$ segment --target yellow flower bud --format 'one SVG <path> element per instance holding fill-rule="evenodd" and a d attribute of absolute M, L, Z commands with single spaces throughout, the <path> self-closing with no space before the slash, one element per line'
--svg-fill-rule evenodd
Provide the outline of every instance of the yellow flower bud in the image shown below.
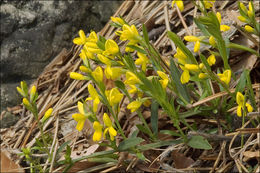
<path fill-rule="evenodd" d="M 16 87 L 17 91 L 24 97 L 26 97 L 26 95 L 23 90 L 19 87 Z"/>
<path fill-rule="evenodd" d="M 127 109 L 130 109 L 132 111 L 130 112 L 135 112 L 142 104 L 142 102 L 138 101 L 135 101 L 131 102 L 129 105 L 128 103 Z"/>
<path fill-rule="evenodd" d="M 45 120 L 49 118 L 51 115 L 53 111 L 53 108 L 50 108 L 45 112 L 44 117 Z"/>
<path fill-rule="evenodd" d="M 239 5 L 242 10 L 246 13 L 247 13 L 247 9 L 244 4 L 240 2 Z"/>
<path fill-rule="evenodd" d="M 104 56 L 100 54 L 97 54 L 98 59 L 103 63 L 110 66 L 111 64 L 111 60 Z"/>
<path fill-rule="evenodd" d="M 124 20 L 118 17 L 112 17 L 111 15 L 110 19 L 115 23 L 122 25 L 126 24 L 124 23 L 126 22 L 122 21 Z"/>
<path fill-rule="evenodd" d="M 31 108 L 32 106 L 30 102 L 29 102 L 27 98 L 23 98 L 23 103 L 27 108 Z"/>
<path fill-rule="evenodd" d="M 195 36 L 185 36 L 184 39 L 185 40 L 189 42 L 195 42 L 200 41 L 200 38 L 199 38 Z"/>
<path fill-rule="evenodd" d="M 252 17 L 253 19 L 254 15 L 253 11 L 248 11 L 248 15 L 251 19 Z"/>
<path fill-rule="evenodd" d="M 204 73 L 200 73 L 198 77 L 201 79 L 204 79 L 208 77 L 208 75 Z"/>
<path fill-rule="evenodd" d="M 236 97 L 236 101 L 238 105 L 243 106 L 244 102 L 245 102 L 243 94 L 241 92 L 237 92 Z"/>
<path fill-rule="evenodd" d="M 70 72 L 70 78 L 77 80 L 86 80 L 86 77 L 81 74 L 80 74 L 76 72 Z"/>
<path fill-rule="evenodd" d="M 254 30 L 251 26 L 247 25 L 244 27 L 247 32 L 254 32 Z"/>
<path fill-rule="evenodd" d="M 253 111 L 253 107 L 248 103 L 246 103 L 246 105 L 248 112 L 252 112 Z"/>
<path fill-rule="evenodd" d="M 230 30 L 230 27 L 226 25 L 220 25 L 220 31 L 224 31 L 223 32 Z"/>
<path fill-rule="evenodd" d="M 202 62 L 201 64 L 200 62 L 199 67 L 201 70 L 204 69 L 205 66 Z"/>
<path fill-rule="evenodd" d="M 199 66 L 194 64 L 185 64 L 185 66 L 184 66 L 187 70 L 192 71 L 198 72 L 199 70 Z"/>
<path fill-rule="evenodd" d="M 221 23 L 221 15 L 218 11 L 216 14 L 217 20 L 218 18 L 219 23 Z"/>
<path fill-rule="evenodd" d="M 80 65 L 80 71 L 87 73 L 91 73 L 92 72 L 91 69 L 88 68 L 82 65 L 81 67 Z"/>
<path fill-rule="evenodd" d="M 184 70 L 181 76 L 181 80 L 180 78 L 182 84 L 186 84 L 185 83 L 189 82 L 190 79 L 190 75 L 188 70 Z"/>
<path fill-rule="evenodd" d="M 246 18 L 242 16 L 239 16 L 237 17 L 239 21 L 240 20 L 242 22 L 246 22 L 248 20 Z"/>
<path fill-rule="evenodd" d="M 200 41 L 197 41 L 194 46 L 194 52 L 198 52 L 200 48 Z"/>
<path fill-rule="evenodd" d="M 209 42 L 211 46 L 215 47 L 216 46 L 216 42 L 214 37 L 212 36 L 209 37 Z"/>
<path fill-rule="evenodd" d="M 109 40 L 106 40 L 105 45 L 105 52 L 104 53 L 108 55 L 114 55 L 118 53 L 119 52 L 119 48 L 117 44 L 114 40 L 110 39 L 107 39 Z"/>
<path fill-rule="evenodd" d="M 209 56 L 207 60 L 208 64 L 211 66 L 215 64 L 216 60 L 215 55 L 213 55 L 213 54 Z"/>

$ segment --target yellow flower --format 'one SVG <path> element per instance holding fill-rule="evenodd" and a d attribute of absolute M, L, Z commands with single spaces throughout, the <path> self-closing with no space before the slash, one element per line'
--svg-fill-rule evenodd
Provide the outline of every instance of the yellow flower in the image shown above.
<path fill-rule="evenodd" d="M 130 109 L 132 111 L 130 112 L 135 112 L 142 104 L 142 102 L 135 100 L 137 101 L 134 101 L 129 104 L 128 103 L 127 109 Z"/>
<path fill-rule="evenodd" d="M 97 111 L 98 105 L 100 102 L 99 96 L 97 92 L 93 86 L 94 85 L 89 84 L 88 87 L 88 91 L 90 95 L 91 96 L 87 98 L 86 101 L 89 100 L 93 100 L 93 111 L 95 112 Z"/>
<path fill-rule="evenodd" d="M 220 31 L 224 31 L 223 32 L 230 30 L 230 27 L 226 25 L 220 25 Z"/>
<path fill-rule="evenodd" d="M 246 22 L 247 19 L 246 18 L 242 16 L 239 16 L 237 17 L 239 21 L 240 20 L 242 22 Z"/>
<path fill-rule="evenodd" d="M 123 30 L 120 36 L 120 40 L 126 41 L 124 40 L 129 40 L 136 43 L 139 42 L 139 37 L 140 37 L 137 30 L 135 26 L 133 25 L 130 26 L 126 24 L 124 24 L 122 28 Z"/>
<path fill-rule="evenodd" d="M 118 17 L 112 17 L 111 15 L 110 19 L 115 23 L 120 24 L 118 25 L 123 25 L 126 23 L 123 21 L 124 20 Z"/>
<path fill-rule="evenodd" d="M 157 71 L 158 75 L 163 79 L 158 81 L 161 83 L 161 84 L 163 88 L 166 88 L 168 84 L 169 80 L 168 75 L 167 77 L 167 73 L 166 75 L 165 73 L 161 71 Z"/>
<path fill-rule="evenodd" d="M 45 113 L 42 120 L 43 122 L 48 119 L 51 115 L 53 111 L 53 108 L 49 108 Z"/>
<path fill-rule="evenodd" d="M 204 4 L 206 9 L 210 9 L 212 7 L 215 2 L 215 0 L 203 0 Z"/>
<path fill-rule="evenodd" d="M 218 75 L 221 81 L 222 81 L 228 85 L 229 85 L 229 83 L 231 79 L 231 70 L 226 70 L 221 74 L 222 73 L 218 74 Z"/>
<path fill-rule="evenodd" d="M 92 31 L 87 39 L 88 42 L 92 42 L 96 43 L 98 40 L 97 33 L 96 35 L 95 31 Z"/>
<path fill-rule="evenodd" d="M 184 9 L 184 5 L 182 0 L 173 0 L 172 3 L 172 8 L 174 8 L 174 7 L 175 2 L 180 11 L 183 11 Z"/>
<path fill-rule="evenodd" d="M 119 48 L 117 44 L 114 40 L 110 39 L 108 39 L 107 41 L 106 39 L 105 46 L 105 51 L 103 53 L 106 55 L 115 55 L 119 52 Z"/>
<path fill-rule="evenodd" d="M 197 76 L 201 79 L 204 79 L 208 77 L 209 76 L 205 73 L 199 73 L 199 76 Z"/>
<path fill-rule="evenodd" d="M 93 135 L 93 141 L 100 141 L 102 137 L 102 130 L 103 126 L 97 121 L 94 121 L 93 126 L 93 127 L 95 131 Z"/>
<path fill-rule="evenodd" d="M 83 129 L 85 122 L 87 118 L 86 116 L 82 114 L 76 113 L 77 114 L 73 114 L 72 117 L 76 122 L 77 120 L 77 124 L 76 128 L 79 132 L 80 131 Z"/>
<path fill-rule="evenodd" d="M 75 38 L 73 41 L 74 44 L 81 45 L 85 44 L 87 40 L 86 36 L 83 30 L 80 30 L 79 33 L 79 37 Z"/>
<path fill-rule="evenodd" d="M 194 64 L 185 64 L 185 66 L 184 66 L 187 70 L 197 72 L 199 72 L 199 66 Z"/>
<path fill-rule="evenodd" d="M 88 58 L 90 59 L 94 59 L 95 58 L 93 54 L 93 53 L 90 52 L 83 48 L 81 51 L 80 55 L 79 53 L 80 58 L 84 61 Z"/>
<path fill-rule="evenodd" d="M 141 65 L 142 67 L 142 71 L 146 71 L 146 67 L 149 60 L 148 59 L 146 55 L 141 53 L 137 52 L 137 56 L 140 58 L 136 59 L 135 64 L 137 65 Z"/>
<path fill-rule="evenodd" d="M 92 72 L 91 69 L 88 68 L 82 65 L 80 67 L 80 71 L 87 73 L 91 73 Z"/>
<path fill-rule="evenodd" d="M 185 69 L 182 74 L 181 76 L 181 80 L 180 78 L 182 84 L 184 84 L 188 82 L 189 82 L 190 78 L 190 75 L 188 70 L 186 69 Z"/>
<path fill-rule="evenodd" d="M 105 68 L 104 74 L 105 73 L 107 79 L 110 79 L 114 80 L 121 76 L 122 72 L 122 69 L 118 67 L 114 67 L 108 66 Z"/>
<path fill-rule="evenodd" d="M 202 71 L 205 67 L 206 66 L 202 63 L 201 64 L 200 62 L 199 67 Z"/>
<path fill-rule="evenodd" d="M 124 83 L 129 85 L 133 85 L 141 83 L 141 81 L 137 78 L 135 74 L 129 71 L 127 71 L 126 74 L 126 81 L 125 79 Z"/>
<path fill-rule="evenodd" d="M 86 77 L 83 75 L 76 72 L 70 72 L 70 78 L 77 80 L 86 80 Z"/>
<path fill-rule="evenodd" d="M 104 137 L 105 137 L 107 132 L 109 132 L 110 138 L 113 142 L 114 141 L 114 137 L 117 135 L 117 131 L 113 128 L 111 119 L 109 117 L 106 112 L 105 114 L 104 112 L 103 119 L 104 123 L 107 128 L 104 130 Z"/>
<path fill-rule="evenodd" d="M 130 89 L 127 91 L 131 94 L 133 94 L 137 92 L 137 87 L 134 85 L 129 85 L 131 89 Z"/>
<path fill-rule="evenodd" d="M 199 37 L 193 36 L 185 36 L 184 39 L 189 42 L 195 42 L 194 48 L 194 52 L 198 52 L 200 48 L 200 43 L 201 39 Z"/>
<path fill-rule="evenodd" d="M 98 82 L 102 82 L 103 80 L 103 71 L 101 67 L 99 66 L 97 67 L 96 68 L 96 69 L 91 73 L 94 79 Z"/>
<path fill-rule="evenodd" d="M 216 42 L 214 37 L 212 36 L 209 37 L 209 42 L 211 46 L 215 47 L 216 46 Z"/>
<path fill-rule="evenodd" d="M 187 57 L 182 51 L 179 47 L 177 47 L 176 54 L 174 56 L 175 58 L 182 59 L 186 59 Z"/>
<path fill-rule="evenodd" d="M 237 114 L 239 117 L 242 116 L 242 109 L 244 112 L 244 103 L 246 107 L 248 111 L 248 112 L 252 112 L 253 110 L 252 106 L 248 103 L 245 103 L 245 99 L 242 93 L 238 92 L 237 91 L 236 97 L 236 101 L 238 105 L 237 110 Z"/>
<path fill-rule="evenodd" d="M 102 54 L 97 54 L 98 59 L 103 63 L 110 66 L 111 64 L 111 60 L 105 56 L 101 55 Z"/>
<path fill-rule="evenodd" d="M 247 32 L 254 32 L 254 30 L 251 26 L 247 25 L 244 27 Z"/>
<path fill-rule="evenodd" d="M 110 105 L 113 106 L 117 104 L 122 100 L 123 96 L 123 94 L 121 94 L 117 88 L 112 88 L 111 90 L 107 90 L 106 89 L 105 94 Z"/>
<path fill-rule="evenodd" d="M 84 50 L 85 48 L 88 52 L 92 53 L 96 53 L 96 54 L 100 53 L 104 52 L 103 51 L 99 49 L 99 48 L 95 42 L 86 42 L 84 45 Z"/>
<path fill-rule="evenodd" d="M 213 54 L 209 56 L 207 60 L 208 64 L 211 66 L 215 64 L 216 60 L 215 55 L 213 55 Z"/>

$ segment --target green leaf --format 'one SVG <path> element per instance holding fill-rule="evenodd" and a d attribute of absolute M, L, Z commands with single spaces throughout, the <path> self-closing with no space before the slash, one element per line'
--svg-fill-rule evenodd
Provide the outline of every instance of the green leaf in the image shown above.
<path fill-rule="evenodd" d="M 184 142 L 183 141 L 182 139 L 180 140 L 174 140 L 162 141 L 154 143 L 143 145 L 137 147 L 137 149 L 141 150 L 142 151 L 148 150 L 161 147 L 166 146 L 179 144 Z"/>
<path fill-rule="evenodd" d="M 146 157 L 142 154 L 144 153 L 137 153 L 136 155 L 139 159 L 144 161 L 145 159 L 146 161 Z"/>
<path fill-rule="evenodd" d="M 178 137 L 182 136 L 178 133 L 170 130 L 161 130 L 160 133 L 173 136 L 180 136 Z"/>
<path fill-rule="evenodd" d="M 66 142 L 61 145 L 57 151 L 57 155 L 68 145 L 71 141 L 70 140 Z"/>
<path fill-rule="evenodd" d="M 147 130 L 148 129 L 144 127 L 143 124 L 137 124 L 136 127 L 142 132 L 146 134 L 150 135 L 149 131 Z"/>
<path fill-rule="evenodd" d="M 245 70 L 246 74 L 246 78 L 247 82 L 245 83 L 247 83 L 248 93 L 249 98 L 252 105 L 255 111 L 256 109 L 257 111 L 257 106 L 254 93 L 252 86 L 251 80 L 250 77 L 250 72 L 247 68 L 247 70 Z"/>
<path fill-rule="evenodd" d="M 115 83 L 116 87 L 117 87 L 122 90 L 125 90 L 125 88 L 126 90 L 125 85 L 122 81 L 116 80 Z"/>
<path fill-rule="evenodd" d="M 239 81 L 236 87 L 235 93 L 239 92 L 237 91 L 241 92 L 245 89 L 246 83 L 246 70 L 244 70 L 240 77 Z"/>
<path fill-rule="evenodd" d="M 174 42 L 176 46 L 180 48 L 185 55 L 191 60 L 193 64 L 198 64 L 195 58 L 188 48 L 187 48 L 181 40 L 175 33 L 168 31 L 167 33 L 170 39 Z"/>
<path fill-rule="evenodd" d="M 143 36 L 145 41 L 148 46 L 149 43 L 149 38 L 146 26 L 143 24 L 142 23 Z"/>
<path fill-rule="evenodd" d="M 158 132 L 158 112 L 159 104 L 155 101 L 153 101 L 151 107 L 151 127 L 155 135 L 157 136 Z"/>
<path fill-rule="evenodd" d="M 206 29 L 204 25 L 202 25 L 198 19 L 194 18 L 194 21 L 197 26 L 205 36 L 210 36 L 210 34 Z"/>
<path fill-rule="evenodd" d="M 72 163 L 71 154 L 71 149 L 69 145 L 67 145 L 66 149 L 66 153 L 64 157 L 65 157 L 65 162 L 68 163 Z"/>
<path fill-rule="evenodd" d="M 139 132 L 138 128 L 137 130 L 136 130 L 131 134 L 130 138 L 136 138 Z"/>
<path fill-rule="evenodd" d="M 138 52 L 142 53 L 143 54 L 147 54 L 147 52 L 145 50 L 134 45 L 127 45 L 127 47 L 131 48 L 137 51 Z"/>
<path fill-rule="evenodd" d="M 177 90 L 179 93 L 180 97 L 184 98 L 189 104 L 190 101 L 190 97 L 188 92 L 186 86 L 182 84 L 180 80 L 181 76 L 181 75 L 173 60 L 171 58 L 170 63 L 170 69 L 171 77 L 173 81 L 176 86 Z"/>
<path fill-rule="evenodd" d="M 123 141 L 119 144 L 118 149 L 120 151 L 124 151 L 132 147 L 134 147 L 144 141 L 142 138 L 136 137 L 138 138 L 129 138 Z"/>
<path fill-rule="evenodd" d="M 96 43 L 99 48 L 99 49 L 104 50 L 105 50 L 105 44 L 106 40 L 105 37 L 101 36 L 100 35 L 98 40 L 97 43 Z"/>
<path fill-rule="evenodd" d="M 209 150 L 213 148 L 211 146 L 206 139 L 201 136 L 192 136 L 190 140 L 189 140 L 187 144 L 191 147 L 197 149 L 202 149 Z"/>
<path fill-rule="evenodd" d="M 110 162 L 117 162 L 119 161 L 109 157 L 103 157 L 101 158 L 89 158 L 88 161 L 91 162 L 105 163 Z"/>

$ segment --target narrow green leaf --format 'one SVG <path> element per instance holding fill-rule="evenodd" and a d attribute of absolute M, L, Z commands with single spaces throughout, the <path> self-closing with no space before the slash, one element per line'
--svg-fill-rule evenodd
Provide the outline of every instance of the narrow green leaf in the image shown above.
<path fill-rule="evenodd" d="M 241 92 L 245 89 L 246 85 L 246 70 L 244 70 L 240 77 L 239 81 L 236 87 L 235 93 L 239 92 L 237 91 Z"/>
<path fill-rule="evenodd" d="M 181 75 L 173 60 L 171 58 L 170 63 L 170 69 L 171 77 L 173 81 L 176 86 L 177 90 L 182 98 L 184 98 L 189 104 L 190 100 L 190 97 L 188 92 L 186 86 L 182 84 L 180 80 L 181 76 Z"/>
<path fill-rule="evenodd" d="M 145 155 L 144 157 L 143 153 L 137 153 L 136 155 L 139 159 L 144 161 L 145 159 L 146 161 Z"/>
<path fill-rule="evenodd" d="M 142 151 L 148 150 L 161 147 L 166 146 L 172 145 L 176 145 L 184 142 L 183 141 L 182 139 L 180 140 L 174 140 L 162 141 L 154 143 L 143 145 L 137 147 L 137 149 L 141 150 Z"/>
<path fill-rule="evenodd" d="M 142 25 L 143 35 L 144 39 L 147 45 L 149 44 L 149 39 L 147 29 L 145 25 L 144 24 Z"/>
<path fill-rule="evenodd" d="M 134 147 L 144 141 L 142 138 L 136 137 L 138 138 L 129 138 L 123 141 L 119 144 L 118 149 L 120 151 L 124 151 L 132 147 Z"/>
<path fill-rule="evenodd" d="M 149 131 L 142 125 L 144 124 L 137 124 L 136 127 L 142 132 L 146 134 L 150 135 Z"/>
<path fill-rule="evenodd" d="M 200 149 L 202 149 L 209 150 L 213 148 L 211 146 L 206 139 L 201 136 L 192 136 L 190 140 L 188 141 L 188 145 L 193 148 Z"/>
<path fill-rule="evenodd" d="M 100 158 L 89 158 L 88 161 L 91 162 L 105 163 L 110 162 L 117 162 L 119 161 L 109 157 L 102 157 Z"/>
<path fill-rule="evenodd" d="M 158 112 L 159 104 L 155 101 L 153 101 L 151 107 L 151 127 L 155 135 L 157 136 L 158 132 Z"/>
<path fill-rule="evenodd" d="M 122 81 L 116 80 L 115 83 L 116 87 L 117 87 L 122 90 L 125 90 L 125 88 L 126 90 L 125 85 Z"/>
<path fill-rule="evenodd" d="M 169 130 L 161 130 L 160 133 L 167 134 L 167 135 L 176 136 L 180 137 L 181 135 L 179 133 Z"/>
<path fill-rule="evenodd" d="M 249 98 L 252 105 L 255 111 L 256 109 L 257 111 L 257 106 L 254 93 L 252 86 L 251 80 L 250 77 L 250 72 L 249 70 L 245 70 L 246 72 L 246 78 L 247 82 L 245 83 L 247 83 L 248 93 Z"/>
<path fill-rule="evenodd" d="M 71 141 L 70 140 L 66 142 L 61 145 L 57 151 L 57 156 L 62 150 L 63 152 L 63 150 Z"/>
<path fill-rule="evenodd" d="M 142 53 L 143 54 L 147 54 L 147 52 L 145 50 L 134 45 L 127 45 L 127 47 L 131 48 L 137 51 L 138 52 Z"/>
<path fill-rule="evenodd" d="M 198 19 L 194 18 L 194 21 L 197 26 L 205 36 L 210 36 L 210 34 L 206 29 L 204 25 L 200 23 L 200 21 Z"/>

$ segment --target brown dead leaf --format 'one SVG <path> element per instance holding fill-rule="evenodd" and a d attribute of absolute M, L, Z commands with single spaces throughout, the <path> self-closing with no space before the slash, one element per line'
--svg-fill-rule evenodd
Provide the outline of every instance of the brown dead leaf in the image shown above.
<path fill-rule="evenodd" d="M 1 172 L 24 172 L 24 171 L 20 166 L 20 165 L 15 163 L 14 161 L 10 159 L 9 155 L 10 155 L 8 151 L 4 150 L 5 151 L 1 151 Z"/>
<path fill-rule="evenodd" d="M 172 157 L 174 162 L 175 168 L 179 169 L 186 168 L 193 164 L 194 162 L 194 160 L 192 158 L 188 157 L 187 157 L 183 154 L 176 151 L 173 151 L 172 153 Z"/>

